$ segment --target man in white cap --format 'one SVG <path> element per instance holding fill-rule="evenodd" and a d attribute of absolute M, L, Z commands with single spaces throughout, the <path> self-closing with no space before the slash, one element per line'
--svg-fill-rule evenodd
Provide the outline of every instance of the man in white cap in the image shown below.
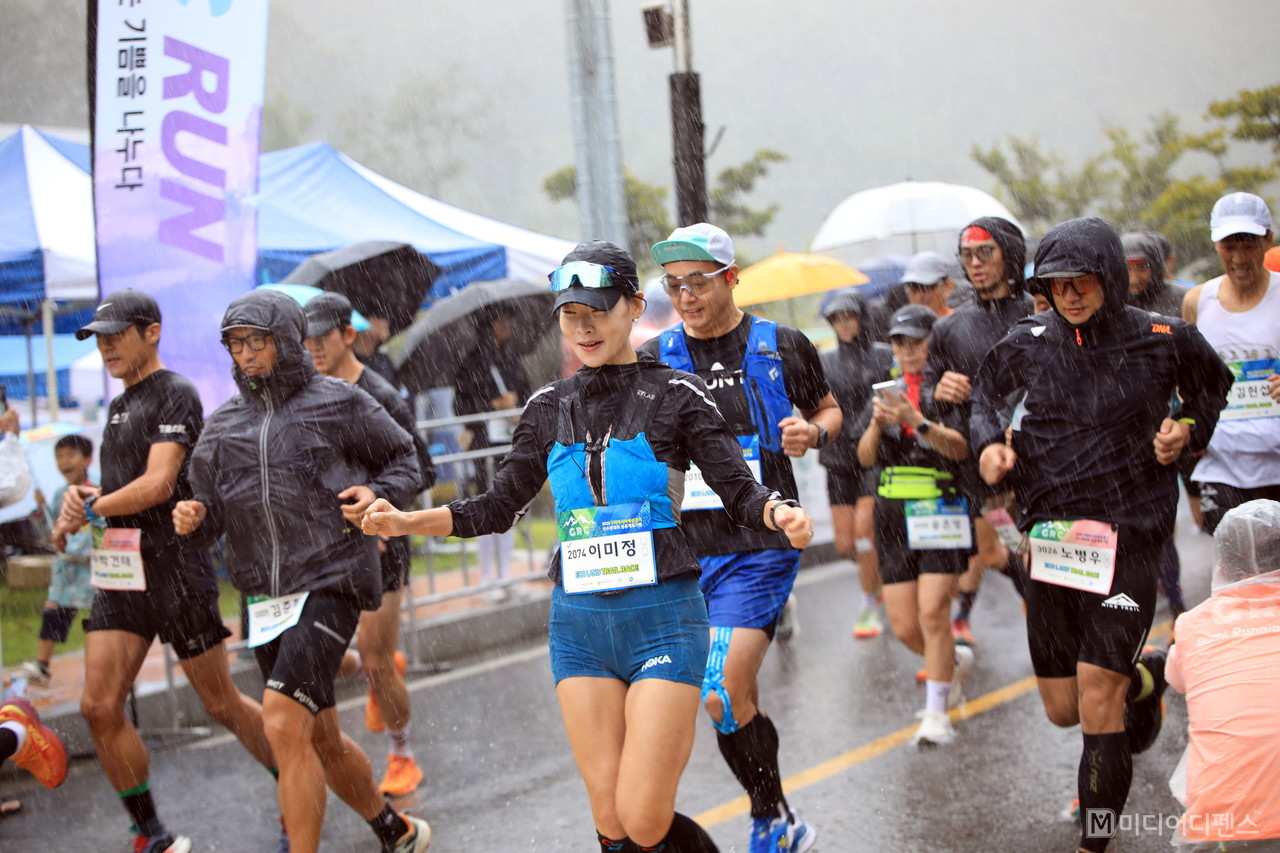
<path fill-rule="evenodd" d="M 939 318 L 952 313 L 953 309 L 947 302 L 955 287 L 955 282 L 951 279 L 949 264 L 943 256 L 936 252 L 927 251 L 918 253 L 910 258 L 900 282 L 905 287 L 909 303 L 926 306 Z"/>
<path fill-rule="evenodd" d="M 653 260 L 664 268 L 663 283 L 682 322 L 640 348 L 673 368 L 696 373 L 705 381 L 721 413 L 738 435 L 748 462 L 761 481 L 794 506 L 797 490 L 789 459 L 826 446 L 842 427 L 842 412 L 831 392 L 814 346 L 800 331 L 743 313 L 733 301 L 738 274 L 731 237 L 715 225 L 701 223 L 677 229 L 650 249 Z M 681 523 L 703 569 L 700 584 L 707 602 L 713 641 L 701 695 L 716 727 L 720 751 L 751 799 L 751 853 L 783 850 L 800 853 L 811 848 L 817 833 L 790 809 L 783 795 L 778 760 L 778 734 L 771 720 L 759 710 L 757 674 L 777 629 L 800 563 L 800 554 L 779 536 L 748 531 L 734 523 L 717 497 L 707 491 L 697 470 L 688 471 Z"/>
<path fill-rule="evenodd" d="M 1235 381 L 1207 451 L 1196 467 L 1191 479 L 1201 484 L 1201 503 L 1206 531 L 1212 533 L 1227 510 L 1256 498 L 1280 501 L 1280 274 L 1267 270 L 1262 260 L 1272 244 L 1272 217 L 1266 203 L 1256 195 L 1237 191 L 1221 197 L 1213 207 L 1210 219 L 1211 236 L 1225 273 L 1192 289 L 1183 300 L 1182 318 L 1195 324 L 1231 370 Z"/>

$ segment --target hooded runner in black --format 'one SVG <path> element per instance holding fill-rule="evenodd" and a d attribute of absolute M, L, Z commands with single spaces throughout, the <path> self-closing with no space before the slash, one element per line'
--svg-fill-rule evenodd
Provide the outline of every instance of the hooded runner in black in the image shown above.
<path fill-rule="evenodd" d="M 1029 646 L 1046 713 L 1059 726 L 1081 725 L 1085 740 L 1078 780 L 1081 815 L 1104 807 L 1122 813 L 1132 775 L 1131 753 L 1150 745 L 1159 729 L 1164 652 L 1142 650 L 1152 622 L 1160 550 L 1172 532 L 1177 495 L 1175 461 L 1180 454 L 1205 447 L 1213 430 L 1232 378 L 1196 327 L 1125 305 L 1129 281 L 1123 249 L 1115 231 L 1099 218 L 1075 219 L 1052 228 L 1037 249 L 1034 286 L 1050 297 L 1054 309 L 1023 320 L 987 355 L 974 386 L 970 438 L 986 483 L 1011 481 L 1016 491 L 1019 528 L 1028 532 L 1032 566 L 1026 597 Z M 1081 850 L 1103 851 L 1109 839 L 1082 833 Z M 1168 408 L 1176 390 L 1183 403 L 1172 419 Z M 1011 418 L 1007 401 L 1021 397 Z"/>

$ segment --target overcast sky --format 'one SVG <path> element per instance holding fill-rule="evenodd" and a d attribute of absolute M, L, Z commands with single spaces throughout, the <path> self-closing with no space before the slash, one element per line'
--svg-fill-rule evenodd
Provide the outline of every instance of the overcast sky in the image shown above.
<path fill-rule="evenodd" d="M 1168 109 L 1198 128 L 1207 103 L 1241 90 L 1280 83 L 1280 3 L 1275 0 L 1074 0 L 991 0 L 978 4 L 939 0 L 691 0 L 695 69 L 701 72 L 708 143 L 722 125 L 726 134 L 707 171 L 739 163 L 760 147 L 788 154 L 750 199 L 755 205 L 781 205 L 771 234 L 748 247 L 758 256 L 780 244 L 793 251 L 805 248 L 828 212 L 850 193 L 908 178 L 960 182 L 991 190 L 994 182 L 968 158 L 973 142 L 987 146 L 1010 134 L 1035 136 L 1076 163 L 1104 147 L 1103 127 L 1145 128 L 1148 116 Z M 317 115 L 313 132 L 335 137 L 336 115 L 350 120 L 364 98 L 384 98 L 406 76 L 429 80 L 446 116 L 463 116 L 463 135 L 443 119 L 437 130 L 457 173 L 440 177 L 433 188 L 443 200 L 531 228 L 577 239 L 579 222 L 573 204 L 549 202 L 540 186 L 545 175 L 574 162 L 563 2 L 552 0 L 272 0 L 268 92 Z M 658 184 L 672 181 L 667 78 L 673 62 L 671 50 L 649 50 L 644 40 L 638 0 L 610 0 L 623 158 L 635 175 Z M 6 88 L 24 84 L 14 76 L 44 74 L 38 56 L 33 62 L 4 64 Z M 29 121 L 25 115 L 0 114 L 0 121 Z M 67 75 L 66 87 L 82 85 L 83 76 Z"/>

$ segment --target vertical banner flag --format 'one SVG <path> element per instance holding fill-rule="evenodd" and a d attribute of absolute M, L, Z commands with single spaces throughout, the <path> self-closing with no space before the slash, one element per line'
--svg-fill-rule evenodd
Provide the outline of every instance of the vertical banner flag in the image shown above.
<path fill-rule="evenodd" d="M 92 157 L 99 286 L 103 298 L 124 287 L 147 292 L 157 300 L 162 312 L 161 356 L 164 364 L 197 384 L 207 413 L 235 392 L 227 356 L 219 345 L 221 319 L 229 301 L 253 287 L 256 261 L 258 165 L 266 51 L 268 0 L 90 0 L 89 48 Z M 109 390 L 118 394 L 122 386 L 113 379 Z"/>

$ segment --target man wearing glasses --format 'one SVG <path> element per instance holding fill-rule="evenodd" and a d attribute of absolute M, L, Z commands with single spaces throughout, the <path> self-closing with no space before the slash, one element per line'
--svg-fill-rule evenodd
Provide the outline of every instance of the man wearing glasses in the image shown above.
<path fill-rule="evenodd" d="M 382 603 L 382 575 L 375 540 L 360 533 L 360 517 L 378 496 L 406 503 L 415 496 L 421 479 L 412 439 L 372 397 L 354 384 L 318 375 L 304 344 L 307 323 L 301 306 L 281 292 L 258 289 L 234 299 L 223 318 L 222 340 L 234 363 L 233 375 L 240 392 L 211 414 L 191 457 L 192 498 L 178 502 L 171 516 L 178 534 L 207 541 L 225 532 L 231 581 L 249 600 L 249 641 L 266 684 L 262 705 L 266 734 L 279 764 L 278 796 L 293 853 L 312 853 L 319 848 L 327 786 L 371 825 L 385 853 L 422 853 L 432 834 L 424 821 L 393 812 L 373 783 L 371 766 L 365 753 L 340 731 L 333 682 L 363 610 L 376 611 Z"/>
<path fill-rule="evenodd" d="M 1236 377 L 1220 427 L 1191 476 L 1201 486 L 1201 504 L 1206 529 L 1212 534 L 1225 512 L 1245 502 L 1258 499 L 1280 500 L 1280 361 L 1280 274 L 1267 269 L 1263 260 L 1272 243 L 1272 217 L 1266 203 L 1256 195 L 1241 192 L 1225 195 L 1214 205 L 1210 219 L 1211 235 L 1225 274 L 1192 289 L 1183 300 L 1182 317 L 1196 324 Z"/>
<path fill-rule="evenodd" d="M 149 789 L 149 753 L 125 713 L 125 701 L 155 636 L 170 644 L 185 674 L 211 716 L 234 733 L 257 760 L 271 770 L 275 763 L 264 733 L 261 706 L 239 692 L 232 681 L 223 642 L 229 635 L 221 620 L 214 571 L 198 547 L 175 534 L 169 517 L 177 502 L 191 497 L 187 461 L 202 429 L 202 405 L 194 385 L 164 367 L 160 359 L 161 313 L 151 295 L 127 289 L 108 294 L 96 309 L 92 321 L 75 334 L 82 340 L 95 335 L 107 371 L 125 387 L 111 402 L 101 445 L 101 486 L 68 488 L 54 534 L 56 541 L 92 522 L 96 526 L 93 583 L 99 588 L 86 624 L 85 683 L 80 707 L 91 731 L 100 763 L 130 817 L 136 837 L 134 849 L 146 853 L 189 851 L 190 840 L 172 836 L 159 817 Z"/>
<path fill-rule="evenodd" d="M 961 231 L 957 256 L 976 296 L 936 323 L 930 341 L 929 354 L 922 385 L 922 411 L 926 417 L 967 433 L 970 410 L 971 383 L 988 351 L 1019 320 L 1033 313 L 1032 301 L 1025 291 L 1025 241 L 1018 226 L 1000 217 L 980 217 Z M 985 515 L 1008 507 L 1008 489 L 992 490 L 983 484 L 977 474 L 974 456 L 960 466 L 960 483 L 974 513 L 977 554 L 970 558 L 969 570 L 958 580 L 959 606 L 951 626 L 959 644 L 973 645 L 969 621 L 971 609 L 978 593 L 985 567 L 992 567 L 1007 574 L 1019 586 L 1021 581 L 1014 554 L 1006 547 Z"/>
<path fill-rule="evenodd" d="M 816 349 L 800 331 L 743 313 L 735 304 L 733 291 L 739 279 L 732 239 L 721 229 L 705 222 L 677 229 L 650 250 L 654 261 L 664 268 L 663 284 L 682 322 L 640 348 L 673 368 L 694 372 L 706 382 L 722 415 L 737 434 L 749 466 L 760 480 L 794 504 L 797 491 L 789 458 L 825 447 L 842 426 L 842 413 L 827 384 Z M 735 524 L 695 468 L 688 472 L 681 523 L 702 567 L 701 581 L 713 637 L 702 698 L 715 724 L 720 751 L 751 799 L 751 852 L 783 850 L 800 853 L 812 846 L 817 833 L 791 810 L 783 797 L 778 760 L 778 734 L 771 720 L 757 709 L 757 675 L 788 600 L 801 558 L 782 535 L 745 530 Z"/>
<path fill-rule="evenodd" d="M 1049 230 L 1036 252 L 1033 286 L 1049 295 L 1053 309 L 1022 320 L 987 354 L 974 381 L 970 444 L 987 485 L 1010 484 L 1017 495 L 1017 527 L 1026 534 L 1030 563 L 1026 592 L 1028 641 L 1042 701 L 1050 721 L 1061 727 L 1081 725 L 1084 740 L 1078 778 L 1079 807 L 1083 820 L 1079 850 L 1104 851 L 1108 842 L 1087 819 L 1092 809 L 1122 813 L 1132 779 L 1132 755 L 1152 745 L 1162 722 L 1164 651 L 1143 649 L 1153 619 L 1161 552 L 1173 529 L 1177 499 L 1177 458 L 1209 444 L 1232 377 L 1196 326 L 1126 305 L 1128 274 L 1124 249 L 1115 230 L 1098 218 L 1070 220 Z M 1170 411 L 1176 391 L 1180 405 Z"/>

